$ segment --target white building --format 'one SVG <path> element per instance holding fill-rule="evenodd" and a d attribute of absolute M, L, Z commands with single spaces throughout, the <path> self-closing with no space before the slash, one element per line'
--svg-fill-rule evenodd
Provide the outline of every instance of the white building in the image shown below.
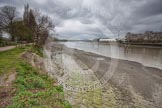
<path fill-rule="evenodd" d="M 116 39 L 108 39 L 104 38 L 106 39 L 99 39 L 100 42 L 116 42 Z"/>

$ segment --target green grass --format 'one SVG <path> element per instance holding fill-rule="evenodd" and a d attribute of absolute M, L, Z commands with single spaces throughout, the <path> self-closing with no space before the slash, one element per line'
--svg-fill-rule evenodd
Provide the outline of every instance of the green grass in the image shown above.
<path fill-rule="evenodd" d="M 18 62 L 19 62 L 20 58 L 19 57 L 22 52 L 24 52 L 25 49 L 19 48 L 15 48 L 13 49 L 8 51 L 0 52 L 0 75 L 5 73 L 5 74 L 11 71 L 16 67 Z"/>
<path fill-rule="evenodd" d="M 7 51 L 0 52 L 0 75 L 5 74 L 8 72 L 10 72 L 18 65 L 16 64 L 20 61 L 20 57 L 19 59 L 20 54 L 26 50 L 30 50 L 32 52 L 37 54 L 42 57 L 43 57 L 43 54 L 41 50 L 36 49 L 33 47 L 29 45 L 24 48 L 15 48 L 11 50 Z"/>
<path fill-rule="evenodd" d="M 8 108 L 71 108 L 71 106 L 68 102 L 64 100 L 64 96 L 63 89 L 61 86 L 54 86 L 54 80 L 49 78 L 47 75 L 38 73 L 38 71 L 28 64 L 24 62 L 19 62 L 19 64 L 17 68 L 17 78 L 15 82 L 15 86 L 17 89 L 15 96 L 13 97 L 13 101 L 12 105 L 8 106 Z"/>
<path fill-rule="evenodd" d="M 20 58 L 21 52 L 22 54 L 25 50 L 29 50 L 31 48 L 29 45 L 28 47 L 23 49 L 19 48 L 16 48 L 9 51 L 1 52 L 0 53 L 0 75 L 5 74 L 7 74 L 13 72 L 12 70 L 16 71 L 17 73 L 16 80 L 14 81 L 12 86 L 15 88 L 16 88 L 16 93 L 15 91 L 13 98 L 12 96 L 12 100 L 11 104 L 6 108 L 71 108 L 71 106 L 66 100 L 65 102 L 64 96 L 63 87 L 59 86 L 55 86 L 55 84 L 54 80 L 50 78 L 45 74 L 40 74 L 38 70 L 33 67 Z"/>
<path fill-rule="evenodd" d="M 43 57 L 43 49 L 41 48 L 37 48 L 33 46 L 30 48 L 30 51 L 40 56 L 41 57 Z"/>

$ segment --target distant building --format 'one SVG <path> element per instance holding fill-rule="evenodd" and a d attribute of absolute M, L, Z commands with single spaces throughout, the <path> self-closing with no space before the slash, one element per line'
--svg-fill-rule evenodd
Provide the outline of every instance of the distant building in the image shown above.
<path fill-rule="evenodd" d="M 156 32 L 148 31 L 143 34 L 134 34 L 129 32 L 129 34 L 128 32 L 126 36 L 125 37 L 126 41 L 133 42 L 140 42 L 151 43 L 149 42 L 153 43 L 157 43 L 162 42 L 162 32 Z"/>
<path fill-rule="evenodd" d="M 100 42 L 115 42 L 117 40 L 115 39 L 109 39 L 103 38 L 105 39 L 99 39 Z"/>

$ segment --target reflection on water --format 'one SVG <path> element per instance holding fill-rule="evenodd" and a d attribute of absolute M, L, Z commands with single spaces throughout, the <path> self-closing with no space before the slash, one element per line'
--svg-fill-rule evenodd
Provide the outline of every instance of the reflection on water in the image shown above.
<path fill-rule="evenodd" d="M 126 60 L 135 61 L 142 64 L 146 66 L 160 68 L 158 69 L 162 69 L 162 48 L 145 47 L 133 46 L 123 47 L 125 46 L 118 46 L 117 44 L 113 44 L 111 45 L 95 42 L 61 42 L 61 43 L 66 45 L 67 47 L 74 48 L 81 50 L 83 50 L 87 52 L 92 52 L 101 55 L 114 58 L 122 59 Z"/>

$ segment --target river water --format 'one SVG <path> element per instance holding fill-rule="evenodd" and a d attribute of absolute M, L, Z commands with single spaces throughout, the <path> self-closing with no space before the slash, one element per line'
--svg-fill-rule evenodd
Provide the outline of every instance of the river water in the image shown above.
<path fill-rule="evenodd" d="M 88 52 L 90 52 L 94 53 L 108 57 L 114 58 L 127 60 L 132 61 L 134 61 L 143 64 L 144 66 L 153 67 L 157 68 L 162 70 L 162 47 L 155 47 L 137 46 L 120 46 L 117 44 L 108 44 L 96 42 L 90 42 L 77 41 L 73 42 L 61 42 L 61 44 L 63 44 L 70 48 L 73 48 L 81 50 Z"/>

